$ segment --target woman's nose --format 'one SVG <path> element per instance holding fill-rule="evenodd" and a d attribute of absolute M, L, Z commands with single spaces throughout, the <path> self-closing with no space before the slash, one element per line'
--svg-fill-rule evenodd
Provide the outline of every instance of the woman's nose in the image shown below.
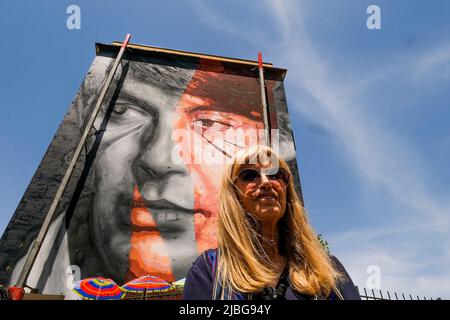
<path fill-rule="evenodd" d="M 260 187 L 269 188 L 273 187 L 272 186 L 270 179 L 263 173 L 261 173 L 260 180 Z"/>

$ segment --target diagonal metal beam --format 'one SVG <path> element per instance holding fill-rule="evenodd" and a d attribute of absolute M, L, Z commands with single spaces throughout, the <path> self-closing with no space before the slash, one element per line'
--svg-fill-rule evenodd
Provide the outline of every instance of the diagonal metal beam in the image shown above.
<path fill-rule="evenodd" d="M 30 274 L 36 259 L 39 253 L 50 226 L 53 217 L 58 207 L 63 194 L 72 175 L 77 161 L 86 142 L 87 138 L 99 111 L 116 71 L 125 51 L 127 45 L 132 34 L 127 34 L 112 68 L 109 73 L 93 111 L 86 126 L 79 142 L 70 162 L 67 170 L 57 191 L 50 208 L 46 215 L 42 226 L 22 269 L 16 284 L 16 287 L 22 288 L 26 286 L 27 280 Z"/>

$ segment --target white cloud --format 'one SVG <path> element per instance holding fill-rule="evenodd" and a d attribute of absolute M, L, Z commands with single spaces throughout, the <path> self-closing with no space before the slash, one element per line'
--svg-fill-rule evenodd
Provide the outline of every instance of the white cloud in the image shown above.
<path fill-rule="evenodd" d="M 372 247 L 368 246 L 365 252 L 358 250 L 341 254 L 339 258 L 346 266 L 347 270 L 351 275 L 354 282 L 359 285 L 362 292 L 363 287 L 368 288 L 367 282 L 369 275 L 367 268 L 372 265 L 377 265 L 380 269 L 381 289 L 386 296 L 386 291 L 390 291 L 392 298 L 395 291 L 400 298 L 403 292 L 408 300 L 410 293 L 415 299 L 418 294 L 421 300 L 423 297 L 435 299 L 439 297 L 445 299 L 450 297 L 448 289 L 450 286 L 450 279 L 447 274 L 432 274 L 424 275 L 421 269 L 426 269 L 427 263 L 416 257 L 410 257 L 398 251 L 399 248 L 380 247 L 378 246 Z M 375 290 L 378 296 L 377 290 Z"/>
<path fill-rule="evenodd" d="M 236 21 L 229 20 L 218 12 L 210 8 L 204 1 L 200 0 L 192 0 L 191 4 L 192 3 L 195 7 L 198 18 L 206 25 L 212 29 L 223 32 L 225 32 L 231 35 L 240 37 L 252 43 L 259 43 L 263 42 L 263 35 L 259 31 L 247 28 L 248 26 L 239 25 Z"/>

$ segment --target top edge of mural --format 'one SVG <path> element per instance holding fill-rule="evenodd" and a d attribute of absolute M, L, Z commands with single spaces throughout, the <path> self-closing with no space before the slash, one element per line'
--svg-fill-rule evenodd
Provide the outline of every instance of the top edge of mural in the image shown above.
<path fill-rule="evenodd" d="M 219 61 L 232 66 L 248 68 L 248 67 L 255 68 L 259 66 L 257 61 L 220 56 L 200 53 L 187 51 L 170 49 L 139 44 L 129 43 L 127 46 L 128 49 L 132 49 L 133 53 L 145 55 L 162 56 L 171 56 L 179 59 L 196 61 L 200 59 L 204 60 Z M 264 62 L 263 66 L 267 72 L 271 74 L 271 78 L 275 80 L 284 80 L 287 70 L 283 68 L 274 67 L 272 63 Z M 122 44 L 120 41 L 113 41 L 113 44 L 95 43 L 96 50 L 96 54 L 99 55 L 101 51 L 107 51 L 118 52 Z"/>

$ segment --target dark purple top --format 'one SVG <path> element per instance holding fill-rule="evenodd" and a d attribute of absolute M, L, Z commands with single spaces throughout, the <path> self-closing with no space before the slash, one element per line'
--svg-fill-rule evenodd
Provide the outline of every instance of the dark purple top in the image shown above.
<path fill-rule="evenodd" d="M 213 272 L 215 272 L 215 263 L 217 253 L 216 249 L 211 249 L 206 251 L 196 259 L 186 277 L 183 294 L 183 299 L 188 300 L 211 300 L 213 293 Z M 331 256 L 332 261 L 337 270 L 341 272 L 344 276 L 343 280 L 339 282 L 338 289 L 345 300 L 361 300 L 359 293 L 357 289 L 344 267 L 336 257 Z M 297 292 L 289 285 L 286 290 L 285 295 L 285 299 L 290 300 L 308 300 L 313 299 L 313 297 Z M 327 299 L 328 300 L 339 300 L 338 296 L 333 291 Z M 237 294 L 233 299 L 246 299 L 245 296 Z M 286 282 L 289 283 L 289 278 Z"/>

